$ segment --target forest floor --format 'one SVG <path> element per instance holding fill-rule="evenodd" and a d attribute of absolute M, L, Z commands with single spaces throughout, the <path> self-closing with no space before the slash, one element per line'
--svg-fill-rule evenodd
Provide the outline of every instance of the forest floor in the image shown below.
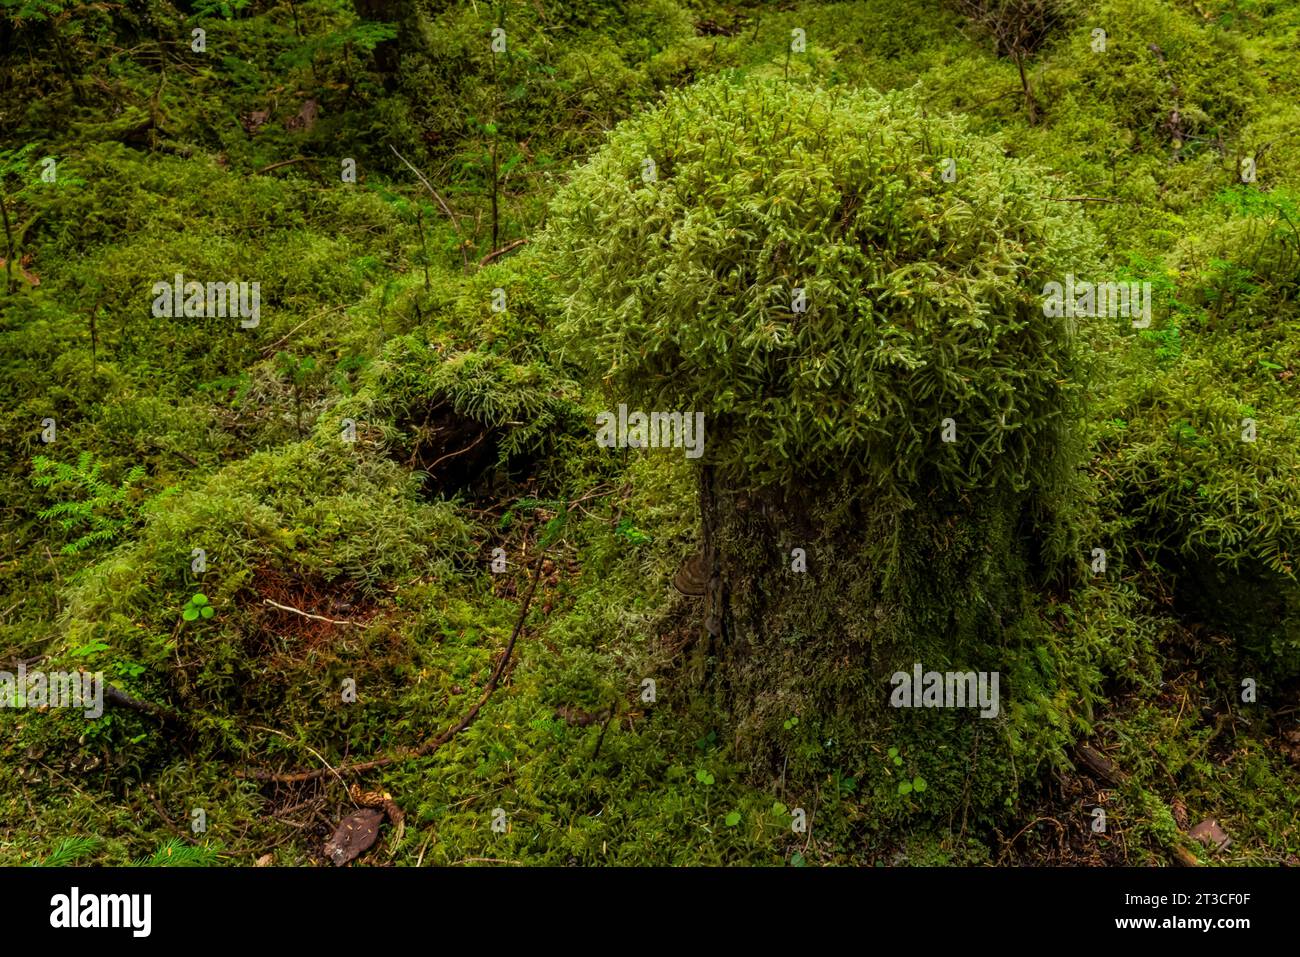
<path fill-rule="evenodd" d="M 339 821 L 367 806 L 387 814 L 368 865 L 1057 865 L 1300 865 L 1300 607 L 1291 566 L 1300 530 L 1300 233 L 1299 6 L 1266 0 L 1103 0 L 1085 4 L 1027 59 L 1033 121 L 1016 65 L 956 12 L 930 0 L 761 3 L 676 2 L 451 4 L 418 29 L 359 21 L 348 2 L 289 3 L 149 5 L 151 16 L 68 3 L 69 15 L 5 20 L 0 180 L 12 226 L 13 287 L 0 308 L 3 509 L 0 513 L 0 667 L 100 671 L 121 693 L 95 721 L 57 709 L 0 709 L 0 863 L 324 865 Z M 558 183 L 603 144 L 607 131 L 673 89 L 718 72 L 904 91 L 1059 178 L 1061 200 L 1082 206 L 1116 275 L 1155 284 L 1157 321 L 1109 356 L 1088 425 L 1096 523 L 1119 540 L 1105 605 L 1061 600 L 1051 616 L 1061 640 L 1092 649 L 1104 697 L 1045 703 L 1045 756 L 1032 767 L 1007 766 L 997 807 L 974 807 L 960 792 L 900 795 L 894 764 L 959 775 L 964 757 L 921 742 L 847 757 L 816 781 L 756 776 L 735 758 L 727 730 L 697 695 L 703 612 L 671 583 L 699 537 L 696 483 L 687 461 L 597 449 L 589 427 L 603 400 L 547 339 L 558 308 L 548 267 L 531 253 Z M 148 290 L 180 272 L 188 279 L 259 279 L 260 322 L 150 317 Z M 1270 464 L 1216 453 L 1208 439 L 1247 414 L 1260 421 Z M 402 43 L 401 75 L 384 71 L 383 54 Z M 504 6 L 508 56 L 490 49 Z"/>

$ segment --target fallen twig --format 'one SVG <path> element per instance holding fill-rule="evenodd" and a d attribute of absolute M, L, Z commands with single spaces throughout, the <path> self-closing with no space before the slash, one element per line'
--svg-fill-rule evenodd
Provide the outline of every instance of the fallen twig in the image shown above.
<path fill-rule="evenodd" d="M 504 864 L 519 865 L 523 862 L 513 860 L 483 857 L 468 857 L 456 862 L 452 866 L 468 863 L 495 863 Z"/>
<path fill-rule="evenodd" d="M 1075 757 L 1094 777 L 1111 787 L 1118 787 L 1124 784 L 1128 776 L 1099 751 L 1086 744 L 1079 744 L 1075 750 Z"/>
<path fill-rule="evenodd" d="M 268 598 L 263 600 L 263 604 L 271 606 L 281 610 L 297 614 L 303 617 L 336 625 L 352 626 L 358 628 L 365 628 L 364 624 L 348 620 L 337 620 L 305 612 L 293 607 L 281 604 Z"/>
<path fill-rule="evenodd" d="M 467 447 L 451 453 L 446 454 L 439 458 L 426 469 L 424 471 L 431 473 L 435 467 L 446 460 L 469 451 L 478 445 L 486 438 L 489 433 L 485 431 Z"/>
<path fill-rule="evenodd" d="M 1111 761 L 1100 752 L 1088 745 L 1080 743 L 1075 749 L 1075 758 L 1091 775 L 1110 787 L 1119 787 L 1128 782 L 1130 776 Z M 1202 865 L 1197 857 L 1186 848 L 1175 842 L 1167 845 L 1165 849 L 1177 865 L 1188 867 L 1198 867 Z"/>
<path fill-rule="evenodd" d="M 309 157 L 301 156 L 290 160 L 274 163 L 258 171 L 258 175 L 264 174 L 273 170 L 295 164 L 300 163 L 322 184 L 327 182 L 315 164 Z"/>
<path fill-rule="evenodd" d="M 292 159 L 276 162 L 268 165 L 257 171 L 258 176 L 264 174 L 270 171 L 299 163 L 304 163 L 308 161 L 306 157 L 300 156 Z"/>
<path fill-rule="evenodd" d="M 156 441 L 151 440 L 149 444 L 154 449 L 174 455 L 196 468 L 201 467 L 199 462 L 195 458 L 177 450 L 166 446 Z"/>
<path fill-rule="evenodd" d="M 423 174 L 390 144 L 390 148 L 399 159 L 410 169 L 433 196 L 446 216 L 450 219 L 457 234 L 461 240 L 460 247 L 464 265 L 468 267 L 468 260 L 465 248 L 465 243 L 458 218 L 447 203 Z"/>
<path fill-rule="evenodd" d="M 529 242 L 526 238 L 520 238 L 498 249 L 488 253 L 480 260 L 479 265 L 481 267 L 486 265 L 494 259 L 499 257 Z"/>
<path fill-rule="evenodd" d="M 311 316 L 304 320 L 279 339 L 264 348 L 263 353 L 268 355 L 282 345 L 298 331 L 309 323 L 324 316 L 340 310 L 343 306 L 332 306 Z"/>
<path fill-rule="evenodd" d="M 124 707 L 150 716 L 161 721 L 167 721 L 184 726 L 190 724 L 181 713 L 170 708 L 134 698 L 104 682 L 103 689 L 104 702 Z"/>
<path fill-rule="evenodd" d="M 598 758 L 607 730 L 617 711 L 617 702 L 610 706 L 608 715 L 603 724 L 594 749 L 592 756 L 593 761 Z"/>
<path fill-rule="evenodd" d="M 147 787 L 143 789 L 146 796 L 164 822 L 174 833 L 183 838 L 188 838 L 190 835 L 175 822 L 167 813 L 165 809 L 152 792 Z"/>
<path fill-rule="evenodd" d="M 1050 201 L 1071 202 L 1088 202 L 1108 204 L 1122 204 L 1123 201 L 1109 198 L 1086 196 L 1074 196 L 1070 197 L 1050 197 Z"/>

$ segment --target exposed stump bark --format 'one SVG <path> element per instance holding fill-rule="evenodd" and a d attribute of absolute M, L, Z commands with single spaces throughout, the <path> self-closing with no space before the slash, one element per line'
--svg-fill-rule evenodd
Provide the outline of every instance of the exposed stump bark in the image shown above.
<path fill-rule="evenodd" d="M 1007 493 L 989 493 L 974 501 L 943 503 L 917 501 L 910 510 L 841 481 L 787 490 L 734 492 L 722 486 L 711 469 L 701 470 L 704 566 L 709 572 L 702 615 L 710 664 L 708 686 L 735 736 L 738 753 L 757 769 L 787 767 L 790 757 L 784 722 L 795 715 L 821 740 L 851 757 L 874 745 L 889 745 L 894 728 L 951 734 L 954 746 L 969 740 L 982 721 L 976 709 L 892 709 L 890 676 L 920 661 L 926 671 L 1000 671 L 1005 629 L 1026 613 L 1024 582 L 1035 548 L 1018 533 L 1026 500 Z"/>

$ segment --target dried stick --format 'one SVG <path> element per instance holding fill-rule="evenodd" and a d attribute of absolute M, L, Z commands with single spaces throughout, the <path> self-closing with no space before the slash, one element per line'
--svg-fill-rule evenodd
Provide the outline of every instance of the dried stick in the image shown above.
<path fill-rule="evenodd" d="M 480 267 L 485 266 L 494 259 L 503 255 L 528 242 L 527 238 L 521 238 L 507 244 L 499 249 L 493 251 L 484 256 L 479 263 Z"/>
<path fill-rule="evenodd" d="M 390 144 L 390 148 L 394 153 L 415 175 L 434 197 L 444 213 L 450 220 L 458 236 L 461 240 L 460 247 L 464 266 L 468 267 L 468 261 L 463 234 L 458 219 L 450 207 L 424 175 Z"/>
<path fill-rule="evenodd" d="M 1108 204 L 1122 204 L 1121 200 L 1100 197 L 1084 196 L 1074 196 L 1070 197 L 1049 197 L 1050 201 L 1071 202 L 1088 202 Z"/>
<path fill-rule="evenodd" d="M 341 625 L 359 628 L 365 628 L 364 624 L 348 620 L 337 620 L 305 612 L 290 606 L 284 605 L 267 598 L 263 600 L 263 604 L 271 606 L 281 610 L 293 613 L 309 619 L 317 620 L 336 625 Z"/>

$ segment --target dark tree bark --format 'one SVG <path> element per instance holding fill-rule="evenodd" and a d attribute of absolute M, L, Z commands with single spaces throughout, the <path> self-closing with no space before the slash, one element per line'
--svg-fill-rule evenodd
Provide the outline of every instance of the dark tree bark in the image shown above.
<path fill-rule="evenodd" d="M 400 31 L 414 13 L 416 4 L 411 0 L 398 0 L 394 3 L 387 0 L 353 0 L 353 8 L 359 19 L 381 22 L 398 21 Z M 372 53 L 373 68 L 384 77 L 385 88 L 390 90 L 394 88 L 401 61 L 401 34 L 396 38 L 383 41 L 376 45 Z"/>
<path fill-rule="evenodd" d="M 1037 550 L 1021 533 L 1029 499 L 1003 490 L 962 500 L 920 499 L 907 511 L 867 489 L 839 480 L 782 490 L 732 491 L 707 467 L 701 470 L 700 495 L 707 585 L 703 611 L 709 667 L 707 682 L 717 708 L 729 717 L 738 753 L 756 770 L 776 771 L 792 760 L 784 721 L 797 716 L 811 737 L 852 754 L 890 740 L 902 727 L 931 722 L 924 732 L 932 738 L 936 723 L 946 726 L 953 745 L 969 739 L 982 720 L 974 710 L 904 714 L 890 706 L 891 675 L 921 662 L 925 670 L 1000 671 L 1005 629 L 1026 613 L 1024 586 Z M 796 547 L 806 553 L 806 571 L 794 571 Z"/>

